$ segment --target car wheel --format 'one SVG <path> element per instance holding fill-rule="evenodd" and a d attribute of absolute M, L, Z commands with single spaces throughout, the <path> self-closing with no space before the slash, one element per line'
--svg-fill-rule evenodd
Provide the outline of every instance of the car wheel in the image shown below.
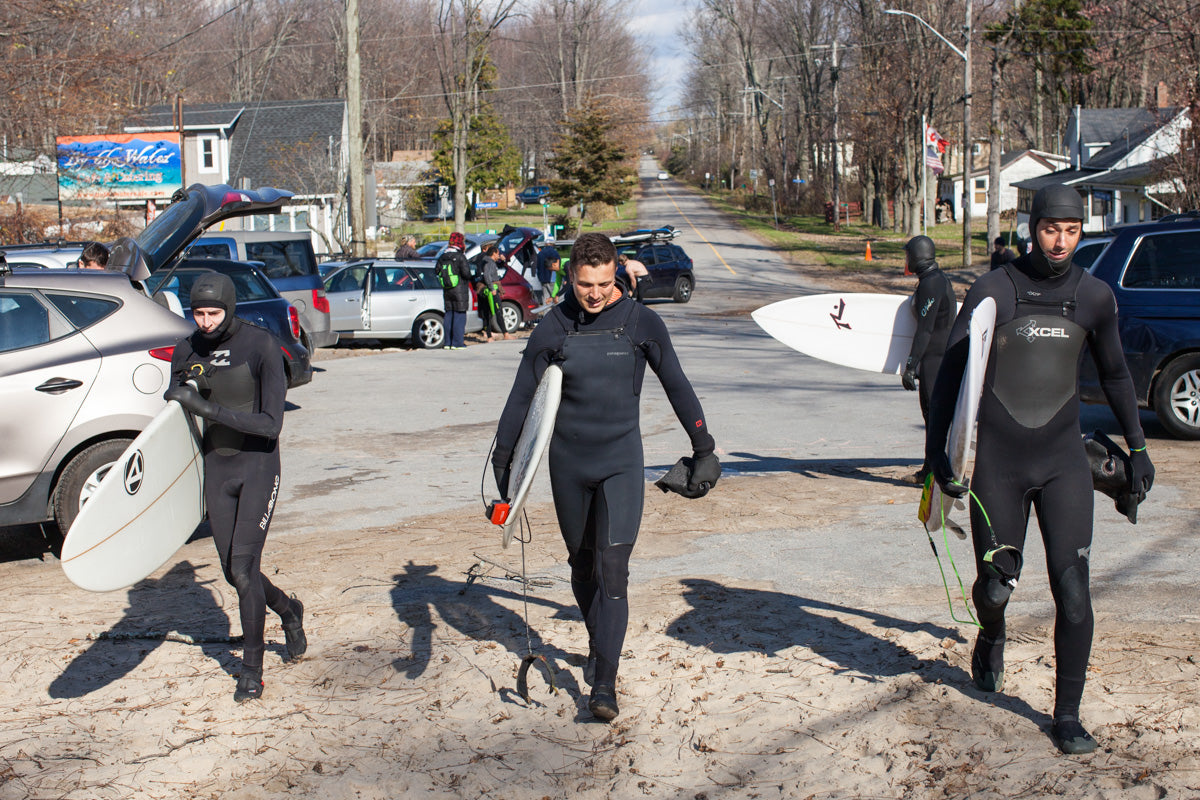
<path fill-rule="evenodd" d="M 522 322 L 522 315 L 520 307 L 517 303 L 509 301 L 503 301 L 500 305 L 498 319 L 502 326 L 502 333 L 513 334 L 520 329 Z"/>
<path fill-rule="evenodd" d="M 687 303 L 691 298 L 693 286 L 692 279 L 687 276 L 680 276 L 676 282 L 672 299 L 678 303 Z"/>
<path fill-rule="evenodd" d="M 62 473 L 53 493 L 53 514 L 61 533 L 65 536 L 84 503 L 94 494 L 100 482 L 133 440 L 126 438 L 116 438 L 95 444 L 78 453 L 70 462 Z"/>
<path fill-rule="evenodd" d="M 1200 439 L 1200 355 L 1193 354 L 1180 357 L 1167 364 L 1160 374 L 1155 387 L 1154 400 L 1154 409 L 1163 426 L 1175 437 L 1185 439 Z"/>
<path fill-rule="evenodd" d="M 443 317 L 435 312 L 427 312 L 420 315 L 414 323 L 413 340 L 417 347 L 423 349 L 439 349 L 445 344 L 445 327 Z"/>

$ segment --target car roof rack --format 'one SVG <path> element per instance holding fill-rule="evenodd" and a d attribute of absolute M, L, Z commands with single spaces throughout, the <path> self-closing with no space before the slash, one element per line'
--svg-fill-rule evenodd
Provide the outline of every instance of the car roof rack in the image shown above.
<path fill-rule="evenodd" d="M 611 237 L 614 243 L 627 243 L 651 241 L 669 241 L 679 236 L 681 232 L 671 225 L 667 225 L 656 229 L 641 229 L 620 233 Z"/>

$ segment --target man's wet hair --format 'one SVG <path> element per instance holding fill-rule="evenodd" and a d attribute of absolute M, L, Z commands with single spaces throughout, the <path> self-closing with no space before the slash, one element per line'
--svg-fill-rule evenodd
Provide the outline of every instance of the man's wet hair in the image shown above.
<path fill-rule="evenodd" d="M 596 267 L 615 262 L 617 258 L 617 251 L 611 240 L 604 234 L 592 232 L 583 234 L 576 239 L 571 251 L 571 265 Z"/>
<path fill-rule="evenodd" d="M 78 259 L 80 262 L 87 261 L 93 261 L 97 263 L 102 267 L 106 267 L 109 259 L 109 249 L 104 245 L 98 242 L 88 242 L 85 246 Z"/>
<path fill-rule="evenodd" d="M 493 242 L 486 245 L 483 249 L 483 254 L 487 256 L 491 256 L 496 253 L 497 253 L 499 249 L 497 244 Z"/>

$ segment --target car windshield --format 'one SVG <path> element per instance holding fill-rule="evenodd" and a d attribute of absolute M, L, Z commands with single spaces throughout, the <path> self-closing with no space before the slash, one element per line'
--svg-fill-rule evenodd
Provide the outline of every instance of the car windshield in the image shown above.
<path fill-rule="evenodd" d="M 198 194 L 189 193 L 186 199 L 171 205 L 159 215 L 136 237 L 135 241 L 142 252 L 153 261 L 153 269 L 163 265 L 157 260 L 160 252 L 175 252 L 195 232 L 204 213 L 204 201 Z"/>
<path fill-rule="evenodd" d="M 428 243 L 417 249 L 418 255 L 422 257 L 436 257 L 449 242 L 442 240 Z"/>
<path fill-rule="evenodd" d="M 235 269 L 224 271 L 231 278 L 235 287 L 235 296 L 238 303 L 251 302 L 270 299 L 276 295 L 260 276 L 250 269 Z M 175 293 L 184 308 L 190 308 L 190 294 L 193 283 L 207 271 L 177 270 L 164 288 Z M 157 289 L 167 273 L 155 273 L 146 282 L 152 291 Z"/>

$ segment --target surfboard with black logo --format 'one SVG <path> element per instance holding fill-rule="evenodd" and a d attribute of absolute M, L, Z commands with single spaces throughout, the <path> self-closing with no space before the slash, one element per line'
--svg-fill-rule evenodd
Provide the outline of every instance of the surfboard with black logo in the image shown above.
<path fill-rule="evenodd" d="M 81 588 L 98 592 L 120 590 L 145 578 L 168 561 L 188 539 L 204 517 L 204 473 L 200 421 L 195 419 L 177 403 L 171 400 L 103 475 L 96 489 L 85 502 L 65 538 L 61 553 L 61 565 L 68 579 Z"/>

